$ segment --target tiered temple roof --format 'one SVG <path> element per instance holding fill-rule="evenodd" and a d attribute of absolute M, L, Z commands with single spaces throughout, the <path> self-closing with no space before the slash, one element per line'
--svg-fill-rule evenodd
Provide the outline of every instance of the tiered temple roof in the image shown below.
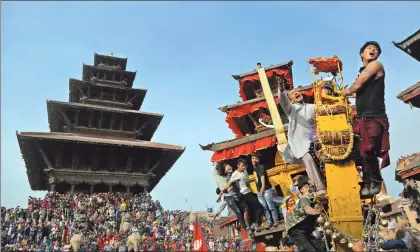
<path fill-rule="evenodd" d="M 234 133 L 236 138 L 231 140 L 199 146 L 204 150 L 213 151 L 212 161 L 230 160 L 243 155 L 248 155 L 255 151 L 269 148 L 276 145 L 276 138 L 274 130 L 262 127 L 258 119 L 264 116 L 269 117 L 268 107 L 263 94 L 257 70 L 237 75 L 232 75 L 233 78 L 239 82 L 239 95 L 243 100 L 235 104 L 227 105 L 218 109 L 227 114 L 225 121 L 227 122 L 228 126 Z M 278 87 L 274 84 L 274 77 L 277 76 L 284 78 L 289 89 L 293 87 L 292 70 L 293 61 L 289 61 L 283 63 L 272 65 L 265 69 L 269 82 L 271 88 L 276 98 L 276 102 L 278 105 L 277 90 Z M 288 123 L 286 116 L 283 113 L 281 114 L 284 125 Z M 281 106 L 279 109 L 282 112 Z"/>
<path fill-rule="evenodd" d="M 130 192 L 139 192 L 145 190 L 152 190 L 183 153 L 186 148 L 165 144 L 150 142 L 164 115 L 136 111 L 140 108 L 146 93 L 145 89 L 131 89 L 135 76 L 135 72 L 126 71 L 127 59 L 110 56 L 94 54 L 94 66 L 83 65 L 83 80 L 70 79 L 69 87 L 70 91 L 69 102 L 47 101 L 48 119 L 51 132 L 44 133 L 34 132 L 17 132 L 17 136 L 23 158 L 25 162 L 30 185 L 33 190 L 55 190 L 61 192 L 73 191 L 86 192 L 105 192 L 109 191 Z"/>
<path fill-rule="evenodd" d="M 72 102 L 101 105 L 113 107 L 131 109 L 135 110 L 139 110 L 144 100 L 147 90 L 145 89 L 138 89 L 121 86 L 117 86 L 110 84 L 96 83 L 78 80 L 74 79 L 70 79 L 69 88 L 70 93 L 69 96 L 69 101 Z"/>
<path fill-rule="evenodd" d="M 401 42 L 397 43 L 393 42 L 395 46 L 412 57 L 418 61 L 420 61 L 420 30 L 419 30 L 408 37 Z M 405 90 L 398 94 L 397 98 L 408 104 L 415 107 L 420 108 L 420 82 L 416 83 Z"/>
<path fill-rule="evenodd" d="M 397 42 L 393 42 L 394 45 L 418 61 L 420 61 L 420 28 L 419 30 L 408 37 L 402 41 L 398 43 Z"/>
<path fill-rule="evenodd" d="M 410 177 L 420 174 L 420 152 L 418 152 L 402 158 L 398 160 L 397 164 L 396 173 L 396 180 L 401 181 Z"/>
<path fill-rule="evenodd" d="M 211 160 L 212 162 L 236 158 L 243 155 L 247 155 L 258 149 L 268 148 L 275 145 L 277 140 L 276 141 L 275 130 L 269 129 L 259 132 L 251 131 L 253 125 L 248 116 L 249 114 L 262 108 L 267 108 L 267 104 L 264 96 L 236 103 L 231 105 L 227 105 L 219 108 L 220 111 L 227 113 L 226 121 L 236 136 L 236 138 L 216 143 L 213 143 L 205 145 L 200 145 L 201 149 L 214 152 Z M 312 84 L 296 88 L 309 99 L 313 96 L 313 91 Z M 287 131 L 288 122 L 287 117 L 283 114 L 281 114 L 285 130 Z M 276 98 L 278 97 L 277 90 L 273 95 Z M 280 106 L 278 106 L 280 112 L 282 111 Z M 275 102 L 278 103 L 278 98 Z"/>
<path fill-rule="evenodd" d="M 67 102 L 51 101 L 47 101 L 48 117 L 51 132 L 82 133 L 91 134 L 100 133 L 104 136 L 109 136 L 135 138 L 141 140 L 150 141 L 153 135 L 157 129 L 163 117 L 163 114 L 157 114 L 102 106 Z"/>
<path fill-rule="evenodd" d="M 420 108 L 420 81 L 414 85 L 408 88 L 397 95 L 397 98 L 401 100 L 405 103 L 411 104 L 413 106 L 417 108 Z"/>

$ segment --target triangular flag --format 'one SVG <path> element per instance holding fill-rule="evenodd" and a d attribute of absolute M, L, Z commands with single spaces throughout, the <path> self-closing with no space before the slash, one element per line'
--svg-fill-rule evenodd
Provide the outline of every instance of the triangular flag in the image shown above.
<path fill-rule="evenodd" d="M 201 226 L 197 217 L 196 218 L 196 219 L 194 227 L 194 236 L 193 247 L 192 251 L 196 251 L 207 252 L 208 250 L 204 235 L 203 230 L 202 232 Z"/>

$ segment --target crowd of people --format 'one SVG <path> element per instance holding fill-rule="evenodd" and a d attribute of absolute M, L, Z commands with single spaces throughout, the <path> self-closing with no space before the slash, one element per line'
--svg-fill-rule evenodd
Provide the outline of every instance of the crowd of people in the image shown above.
<path fill-rule="evenodd" d="M 44 199 L 28 197 L 28 208 L 19 207 L 6 209 L 5 207 L 1 207 L 1 245 L 2 251 L 151 251 L 192 251 L 194 228 L 194 222 L 190 221 L 188 211 L 165 211 L 159 202 L 152 200 L 148 193 L 132 195 L 113 193 L 79 194 L 61 194 L 54 192 L 48 192 Z M 232 251 L 241 249 L 240 240 L 234 240 L 229 237 L 214 237 L 212 230 L 212 223 L 203 219 L 199 222 L 206 237 L 207 245 L 211 251 Z"/>
<path fill-rule="evenodd" d="M 135 250 L 150 251 L 166 250 L 181 251 L 192 251 L 194 225 L 186 219 L 188 213 L 183 211 L 164 211 L 158 201 L 152 201 L 150 195 L 146 193 L 133 196 L 108 193 L 83 195 L 48 193 L 44 199 L 29 199 L 28 208 L 1 209 L 2 224 L 1 245 L 6 250 L 53 251 L 70 251 L 70 249 L 84 251 L 128 251 L 131 244 L 135 244 Z M 235 164 L 224 162 L 216 164 L 216 173 L 222 179 L 217 180 L 217 202 L 223 201 L 235 214 L 241 227 L 252 237 L 263 230 L 278 226 L 281 220 L 285 221 L 286 247 L 303 251 L 323 251 L 327 250 L 315 228 L 317 217 L 321 212 L 313 200 L 315 192 L 318 196 L 326 195 L 326 185 L 321 173 L 311 153 L 312 137 L 314 129 L 313 120 L 315 105 L 303 102 L 303 95 L 297 90 L 287 91 L 283 82 L 278 77 L 280 104 L 289 119 L 288 132 L 288 145 L 285 150 L 280 149 L 283 160 L 289 163 L 304 163 L 307 175 L 297 177 L 291 187 L 291 194 L 284 198 L 277 196 L 275 188 L 271 185 L 265 165 L 260 164 L 260 157 L 258 153 L 251 154 L 251 165 L 244 158 L 239 158 Z M 363 45 L 359 53 L 363 63 L 356 80 L 349 88 L 345 87 L 340 91 L 343 96 L 350 97 L 356 94 L 357 118 L 354 123 L 355 132 L 359 137 L 360 164 L 362 168 L 363 180 L 360 193 L 362 197 L 367 198 L 380 194 L 383 184 L 380 169 L 389 165 L 389 125 L 385 107 L 384 95 L 385 89 L 385 71 L 378 59 L 381 49 L 378 43 L 371 41 Z M 211 229 L 208 223 L 202 222 L 207 239 L 207 247 L 214 251 L 243 249 L 240 242 L 227 238 L 215 238 L 211 236 Z M 401 233 L 400 237 L 383 249 L 399 247 L 410 248 L 410 239 L 408 233 Z M 251 166 L 257 188 L 257 195 L 252 192 L 247 170 Z M 331 95 L 331 87 L 323 86 L 323 93 Z M 137 237 L 141 241 L 138 243 L 129 241 Z M 382 158 L 382 165 L 379 164 L 378 158 Z M 261 225 L 264 218 L 267 225 Z"/>

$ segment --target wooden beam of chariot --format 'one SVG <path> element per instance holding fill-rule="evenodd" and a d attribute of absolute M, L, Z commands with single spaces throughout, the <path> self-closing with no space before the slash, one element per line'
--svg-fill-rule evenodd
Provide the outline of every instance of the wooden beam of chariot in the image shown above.
<path fill-rule="evenodd" d="M 72 128 L 73 126 L 73 125 L 70 120 L 65 113 L 61 110 L 60 109 L 60 114 L 63 121 L 66 123 L 68 127 Z"/>
<path fill-rule="evenodd" d="M 260 63 L 257 64 L 257 69 L 261 84 L 263 91 L 269 110 L 276 134 L 277 142 L 278 140 L 278 145 L 283 145 L 287 143 L 287 139 L 285 133 L 284 127 L 272 93 L 269 84 L 264 68 L 262 67 Z"/>
<path fill-rule="evenodd" d="M 41 147 L 38 144 L 38 150 L 40 153 L 44 161 L 48 168 L 48 170 L 50 170 L 54 169 L 54 168 L 49 160 L 47 156 Z"/>

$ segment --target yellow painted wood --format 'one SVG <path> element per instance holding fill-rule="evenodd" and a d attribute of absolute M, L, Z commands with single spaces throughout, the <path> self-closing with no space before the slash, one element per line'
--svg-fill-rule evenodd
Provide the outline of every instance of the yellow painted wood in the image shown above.
<path fill-rule="evenodd" d="M 341 165 L 333 163 L 325 163 L 325 169 L 327 184 L 329 215 L 331 220 L 338 229 L 356 238 L 361 238 L 363 230 L 363 224 L 362 203 L 360 197 L 360 187 L 358 183 L 361 180 L 353 161 L 348 162 L 348 163 Z M 348 129 L 347 119 L 345 114 L 338 114 L 340 115 L 326 116 L 318 116 L 317 119 L 319 129 L 323 131 L 339 131 Z"/>
<path fill-rule="evenodd" d="M 292 182 L 292 179 L 293 175 L 305 171 L 305 169 L 304 165 L 283 163 L 282 165 L 276 166 L 271 169 L 267 170 L 267 174 L 269 178 L 270 183 L 274 186 L 275 186 L 279 185 L 282 192 L 284 196 L 288 195 L 289 189 Z M 254 176 L 253 175 L 249 175 L 250 183 L 251 188 L 254 193 L 257 193 Z"/>
<path fill-rule="evenodd" d="M 325 164 L 325 169 L 327 180 L 328 201 L 329 207 L 329 215 L 331 220 L 338 229 L 356 238 L 361 238 L 363 230 L 363 220 L 361 200 L 359 195 L 360 187 L 357 182 L 358 175 L 353 160 L 347 164 L 339 166 L 335 164 Z"/>

